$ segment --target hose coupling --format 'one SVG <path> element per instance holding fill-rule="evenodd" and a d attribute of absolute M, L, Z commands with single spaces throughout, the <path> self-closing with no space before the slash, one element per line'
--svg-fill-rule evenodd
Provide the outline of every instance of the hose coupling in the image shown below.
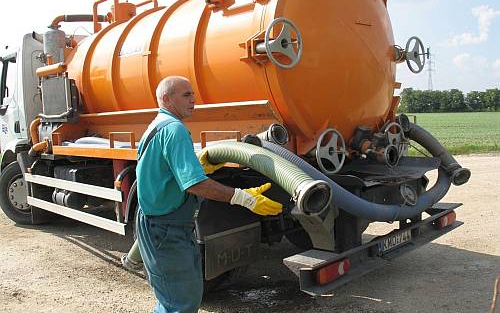
<path fill-rule="evenodd" d="M 243 136 L 242 141 L 243 143 L 247 143 L 255 146 L 262 147 L 263 145 L 262 140 L 256 135 L 250 134 Z"/>
<path fill-rule="evenodd" d="M 451 174 L 451 181 L 455 186 L 459 186 L 464 184 L 468 182 L 471 176 L 471 172 L 469 169 L 460 167 L 460 168 L 455 169 Z"/>
<path fill-rule="evenodd" d="M 303 182 L 299 185 L 295 191 L 294 199 L 297 205 L 298 209 L 302 212 L 306 214 L 321 214 L 324 210 L 328 208 L 331 201 L 332 196 L 332 192 L 330 187 L 325 181 L 321 180 L 309 180 Z"/>
<path fill-rule="evenodd" d="M 287 144 L 289 140 L 289 136 L 288 132 L 286 128 L 280 124 L 274 123 L 265 131 L 256 135 L 262 140 L 268 141 L 282 146 Z"/>

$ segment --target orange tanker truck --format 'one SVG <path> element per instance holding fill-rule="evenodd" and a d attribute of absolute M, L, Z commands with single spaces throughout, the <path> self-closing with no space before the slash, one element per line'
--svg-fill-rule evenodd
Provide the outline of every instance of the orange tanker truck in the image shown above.
<path fill-rule="evenodd" d="M 426 56 L 422 42 L 414 36 L 403 47 L 395 45 L 386 0 L 192 0 L 129 2 L 112 1 L 111 11 L 105 15 L 97 14 L 104 0 L 94 2 L 92 14 L 56 16 L 44 32 L 25 35 L 19 48 L 1 53 L 0 109 L 2 153 L 0 183 L 0 205 L 7 216 L 19 224 L 38 224 L 48 222 L 61 215 L 123 235 L 133 233 L 137 201 L 135 174 L 138 141 L 158 111 L 154 91 L 161 78 L 171 75 L 183 75 L 191 80 L 197 99 L 194 115 L 185 122 L 192 134 L 195 150 L 207 149 L 210 161 L 227 163 L 224 168 L 211 175 L 213 179 L 234 187 L 245 188 L 273 180 L 273 186 L 268 195 L 284 204 L 284 211 L 277 217 L 260 217 L 242 208 L 228 208 L 227 204 L 204 200 L 196 216 L 196 235 L 203 254 L 204 275 L 207 282 L 217 282 L 258 260 L 260 244 L 274 244 L 286 238 L 304 251 L 282 260 L 299 278 L 301 290 L 312 295 L 322 294 L 460 226 L 454 211 L 461 204 L 439 203 L 452 184 L 463 185 L 470 176 L 431 134 L 404 115 L 396 115 L 400 99 L 394 92 L 402 85 L 396 81 L 396 65 L 405 61 L 415 74 L 423 70 Z M 61 23 L 92 22 L 94 33 L 87 36 L 70 36 L 60 29 Z M 396 225 L 391 232 L 368 240 L 363 235 L 369 223 L 386 222 Z M 411 140 L 426 148 L 429 156 L 409 157 L 407 151 Z M 141 258 L 133 247 L 123 263 L 127 266 L 138 265 Z M 12 66 L 17 68 L 16 86 L 7 87 Z M 437 181 L 431 187 L 425 173 L 438 170 Z"/>

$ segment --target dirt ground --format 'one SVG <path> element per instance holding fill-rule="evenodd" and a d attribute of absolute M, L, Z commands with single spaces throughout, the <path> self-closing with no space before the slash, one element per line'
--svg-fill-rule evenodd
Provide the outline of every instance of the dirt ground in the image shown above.
<path fill-rule="evenodd" d="M 464 225 L 429 244 L 394 261 L 388 266 L 379 269 L 338 289 L 328 297 L 313 298 L 299 291 L 297 278 L 281 263 L 282 258 L 298 252 L 291 244 L 285 243 L 263 248 L 261 261 L 251 267 L 243 276 L 211 293 L 204 299 L 200 312 L 452 312 L 489 312 L 495 278 L 500 274 L 500 185 L 496 180 L 500 175 L 500 155 L 458 156 L 459 163 L 473 171 L 471 181 L 465 186 L 452 188 L 444 201 L 465 203 L 456 213 Z M 50 225 L 27 227 L 16 225 L 6 218 L 2 211 L 0 215 L 0 307 L 2 312 L 149 312 L 156 301 L 144 278 L 125 271 L 120 266 L 119 258 L 132 244 L 120 236 L 74 221 L 63 219 Z"/>

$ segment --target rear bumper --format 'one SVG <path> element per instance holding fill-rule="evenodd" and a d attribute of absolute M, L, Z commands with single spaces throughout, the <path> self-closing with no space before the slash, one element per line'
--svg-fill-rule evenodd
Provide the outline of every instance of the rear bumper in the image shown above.
<path fill-rule="evenodd" d="M 330 252 L 319 250 L 309 250 L 289 257 L 283 260 L 284 264 L 299 277 L 300 289 L 306 293 L 315 296 L 323 295 L 338 287 L 343 285 L 376 269 L 389 263 L 389 261 L 428 243 L 462 225 L 462 222 L 457 221 L 443 228 L 437 226 L 439 219 L 462 205 L 459 203 L 438 203 L 426 211 L 431 215 L 427 218 L 402 229 L 395 230 L 383 236 L 377 237 L 367 243 L 353 249 L 339 253 Z M 316 274 L 317 270 L 330 264 L 337 262 L 346 258 L 350 261 L 350 269 L 348 273 L 340 277 L 336 280 L 324 285 L 319 285 L 316 280 Z M 381 253 L 381 248 L 384 242 L 388 237 L 401 235 L 409 229 L 411 230 L 411 240 L 393 249 Z"/>

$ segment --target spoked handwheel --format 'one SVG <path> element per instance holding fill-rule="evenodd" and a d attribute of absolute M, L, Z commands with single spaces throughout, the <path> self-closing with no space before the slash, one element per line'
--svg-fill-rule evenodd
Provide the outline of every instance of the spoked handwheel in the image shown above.
<path fill-rule="evenodd" d="M 398 152 L 398 159 L 402 157 L 407 150 L 409 144 L 408 140 L 404 134 L 404 130 L 400 124 L 395 122 L 391 122 L 385 126 L 383 131 L 386 138 L 389 144 L 395 146 Z"/>
<path fill-rule="evenodd" d="M 328 175 L 333 174 L 339 172 L 343 165 L 347 154 L 345 142 L 341 134 L 337 130 L 333 129 L 327 129 L 322 133 L 317 142 L 316 149 L 316 158 L 318 165 L 322 172 Z"/>
<path fill-rule="evenodd" d="M 266 30 L 265 34 L 264 45 L 266 53 L 271 62 L 281 68 L 286 69 L 294 68 L 300 60 L 303 50 L 303 46 L 302 37 L 296 25 L 291 20 L 281 17 L 273 20 Z M 271 39 L 271 32 L 276 25 L 281 24 L 283 25 L 280 33 L 275 39 Z M 287 56 L 290 61 L 289 63 L 283 63 L 277 60 L 273 53 L 279 54 Z M 294 40 L 291 34 L 291 29 L 296 35 L 296 39 Z"/>
<path fill-rule="evenodd" d="M 420 73 L 423 69 L 425 64 L 425 57 L 426 55 L 423 43 L 418 37 L 414 36 L 407 41 L 405 52 L 407 65 L 412 72 L 416 74 Z"/>

